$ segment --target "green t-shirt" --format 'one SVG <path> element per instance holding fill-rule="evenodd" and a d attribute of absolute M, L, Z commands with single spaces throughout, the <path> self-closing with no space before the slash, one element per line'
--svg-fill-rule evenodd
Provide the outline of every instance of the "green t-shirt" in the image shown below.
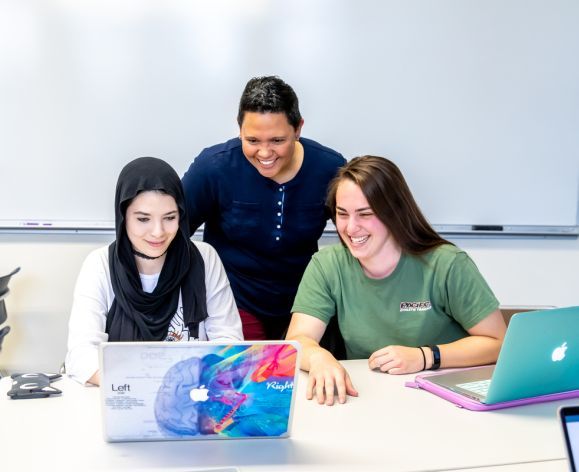
<path fill-rule="evenodd" d="M 305 272 L 291 311 L 311 315 L 327 323 L 336 313 L 349 359 L 367 358 L 375 351 L 389 345 L 415 346 L 448 343 L 467 336 L 467 331 L 499 307 L 499 303 L 472 260 L 465 252 L 449 244 L 441 246 L 422 256 L 403 254 L 393 273 L 382 279 L 374 279 L 367 277 L 359 263 L 342 244 L 324 248 L 314 255 Z"/>

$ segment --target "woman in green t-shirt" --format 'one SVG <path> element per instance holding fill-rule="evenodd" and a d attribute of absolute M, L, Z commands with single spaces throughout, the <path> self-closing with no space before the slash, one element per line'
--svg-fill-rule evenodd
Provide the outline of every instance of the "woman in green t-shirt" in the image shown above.
<path fill-rule="evenodd" d="M 328 203 L 342 244 L 325 248 L 315 254 L 305 272 L 292 309 L 293 315 L 286 339 L 298 340 L 303 348 L 301 368 L 309 372 L 307 398 L 316 397 L 319 403 L 333 404 L 336 390 L 339 403 L 345 402 L 347 395 L 358 396 L 347 372 L 330 352 L 320 347 L 319 342 L 333 316 L 337 316 L 349 358 L 367 358 L 370 368 L 393 374 L 404 374 L 442 367 L 461 367 L 488 364 L 496 361 L 506 329 L 497 299 L 468 255 L 438 235 L 422 215 L 398 167 L 387 159 L 373 156 L 363 156 L 352 160 L 342 167 L 330 185 Z"/>

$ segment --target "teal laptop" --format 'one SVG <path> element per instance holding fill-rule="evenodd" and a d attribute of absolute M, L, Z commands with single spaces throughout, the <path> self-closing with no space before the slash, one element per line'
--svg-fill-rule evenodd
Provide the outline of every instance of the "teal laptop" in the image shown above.
<path fill-rule="evenodd" d="M 460 405 L 470 409 L 484 410 L 486 406 L 504 407 L 558 399 L 579 396 L 579 306 L 517 313 L 511 319 L 496 365 L 418 376 L 417 381 L 418 386 Z"/>

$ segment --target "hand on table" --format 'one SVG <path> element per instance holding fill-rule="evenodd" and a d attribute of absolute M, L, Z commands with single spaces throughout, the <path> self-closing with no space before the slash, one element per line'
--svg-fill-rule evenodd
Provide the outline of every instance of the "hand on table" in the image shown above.
<path fill-rule="evenodd" d="M 374 352 L 367 361 L 371 370 L 378 369 L 383 372 L 391 374 L 404 374 L 413 373 L 421 371 L 425 368 L 425 361 L 421 352 L 420 348 L 403 346 L 391 345 Z M 425 356 L 429 356 L 429 348 L 423 348 Z M 426 357 L 426 364 L 428 364 L 428 357 Z"/>
<path fill-rule="evenodd" d="M 358 396 L 358 393 L 354 387 L 346 370 L 328 351 L 321 351 L 311 356 L 308 382 L 306 396 L 308 400 L 316 398 L 319 404 L 325 404 L 329 406 L 334 404 L 336 393 L 338 398 L 338 403 L 345 403 L 347 395 Z"/>

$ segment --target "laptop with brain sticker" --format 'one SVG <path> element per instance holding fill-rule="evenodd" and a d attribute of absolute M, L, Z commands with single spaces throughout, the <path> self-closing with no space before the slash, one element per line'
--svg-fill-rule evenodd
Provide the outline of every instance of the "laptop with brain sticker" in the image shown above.
<path fill-rule="evenodd" d="M 132 441 L 261 438 L 284 438 L 290 436 L 297 380 L 299 348 L 297 343 L 285 341 L 246 341 L 226 343 L 210 342 L 157 342 L 103 343 L 100 348 L 101 392 L 104 439 L 109 442 Z"/>

